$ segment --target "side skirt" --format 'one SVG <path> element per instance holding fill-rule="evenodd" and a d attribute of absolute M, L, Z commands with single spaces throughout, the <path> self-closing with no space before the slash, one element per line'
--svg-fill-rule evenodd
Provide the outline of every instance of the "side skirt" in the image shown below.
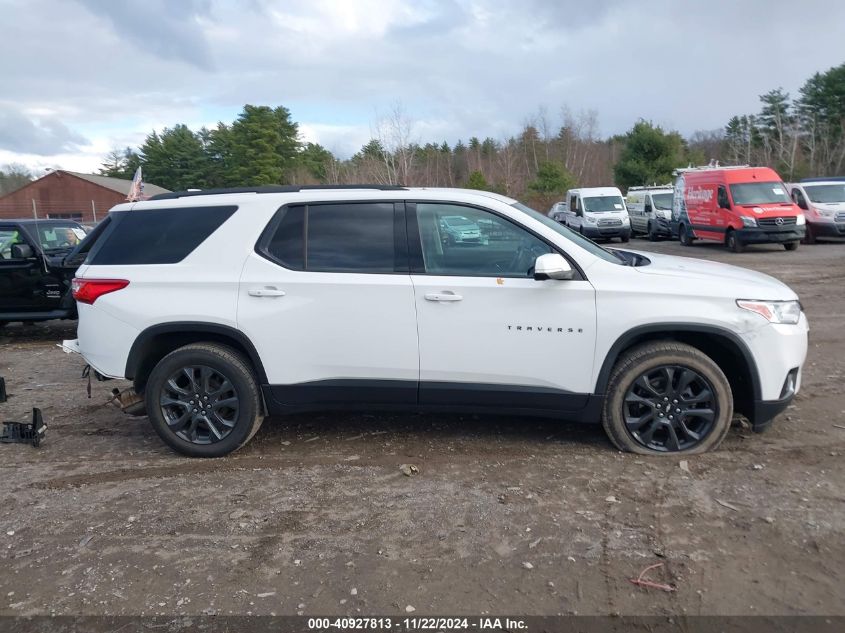
<path fill-rule="evenodd" d="M 262 389 L 268 415 L 281 415 L 317 411 L 409 411 L 545 417 L 578 422 L 599 423 L 605 396 L 589 394 L 578 394 L 554 389 L 492 384 L 365 380 L 329 380 L 291 385 L 263 385 Z"/>

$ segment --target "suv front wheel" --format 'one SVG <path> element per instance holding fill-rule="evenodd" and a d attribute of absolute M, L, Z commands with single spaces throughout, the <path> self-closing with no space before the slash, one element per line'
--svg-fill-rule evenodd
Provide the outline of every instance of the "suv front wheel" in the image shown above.
<path fill-rule="evenodd" d="M 176 451 L 189 456 L 202 457 L 221 457 L 236 450 L 248 442 L 258 430 L 263 420 L 258 387 L 250 365 L 239 353 L 228 347 L 207 343 L 186 345 L 170 353 L 159 362 L 150 374 L 145 390 L 146 408 L 153 427 L 163 441 Z"/>
<path fill-rule="evenodd" d="M 620 450 L 642 454 L 702 453 L 717 447 L 729 432 L 733 410 L 733 398 L 728 380 L 712 359 L 694 347 L 677 342 L 666 341 L 643 344 L 621 355 L 611 373 L 602 419 L 603 426 L 613 444 Z"/>

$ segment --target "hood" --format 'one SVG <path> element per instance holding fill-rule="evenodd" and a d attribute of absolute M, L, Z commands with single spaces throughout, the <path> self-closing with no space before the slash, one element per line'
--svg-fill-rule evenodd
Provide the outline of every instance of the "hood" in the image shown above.
<path fill-rule="evenodd" d="M 676 285 L 681 279 L 688 283 L 688 289 L 695 293 L 697 288 L 702 294 L 728 296 L 735 298 L 766 300 L 794 300 L 799 297 L 785 284 L 771 276 L 744 268 L 727 264 L 691 258 L 666 255 L 649 252 L 637 252 L 637 254 L 650 260 L 650 264 L 633 269 L 644 275 L 666 278 Z"/>

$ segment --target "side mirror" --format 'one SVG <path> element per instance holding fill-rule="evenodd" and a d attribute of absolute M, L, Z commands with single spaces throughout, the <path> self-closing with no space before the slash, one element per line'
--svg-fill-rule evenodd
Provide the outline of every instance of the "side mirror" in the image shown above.
<path fill-rule="evenodd" d="M 803 198 L 799 198 L 796 202 L 797 205 L 803 210 L 808 210 L 808 206 L 807 202 Z"/>
<path fill-rule="evenodd" d="M 576 216 L 579 217 L 583 217 L 583 211 L 581 208 L 577 208 L 575 211 Z"/>
<path fill-rule="evenodd" d="M 535 261 L 534 272 L 534 280 L 570 280 L 574 277 L 574 272 L 566 259 L 561 255 L 557 253 L 548 253 L 539 256 Z"/>
<path fill-rule="evenodd" d="M 31 246 L 27 244 L 16 244 L 11 247 L 11 259 L 32 259 L 34 256 L 34 252 Z"/>
<path fill-rule="evenodd" d="M 652 212 L 652 208 L 650 204 L 649 206 L 648 204 L 644 206 L 644 213 L 647 214 L 651 213 Z"/>

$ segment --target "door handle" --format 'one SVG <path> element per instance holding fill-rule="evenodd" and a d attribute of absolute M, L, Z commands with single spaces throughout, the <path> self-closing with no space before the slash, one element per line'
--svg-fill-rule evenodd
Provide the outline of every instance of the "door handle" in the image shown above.
<path fill-rule="evenodd" d="M 258 288 L 253 288 L 248 290 L 248 295 L 256 297 L 280 297 L 285 295 L 285 292 L 274 287 L 268 287 Z"/>
<path fill-rule="evenodd" d="M 440 302 L 450 302 L 461 301 L 463 297 L 460 295 L 458 295 L 451 291 L 446 291 L 439 293 L 429 293 L 425 294 L 425 299 L 429 301 Z"/>

